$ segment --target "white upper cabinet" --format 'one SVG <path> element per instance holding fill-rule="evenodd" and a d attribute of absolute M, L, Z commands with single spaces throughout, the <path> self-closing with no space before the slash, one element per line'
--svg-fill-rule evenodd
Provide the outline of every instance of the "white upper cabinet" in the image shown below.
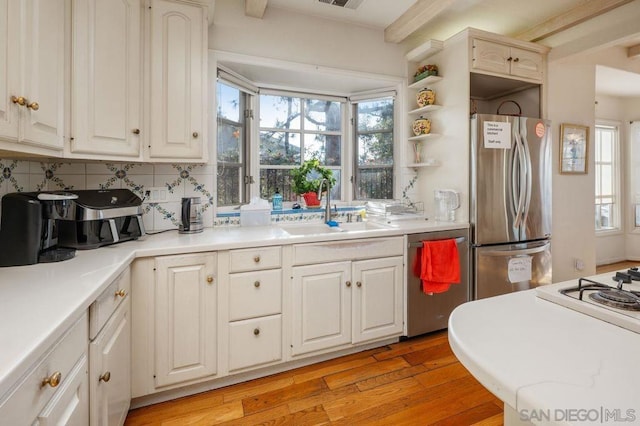
<path fill-rule="evenodd" d="M 479 39 L 474 39 L 472 45 L 472 71 L 487 71 L 493 73 L 539 81 L 542 81 L 543 77 L 544 58 L 541 53 L 523 49 L 508 45 Z"/>
<path fill-rule="evenodd" d="M 206 54 L 207 36 L 207 9 L 201 5 L 182 3 L 166 0 L 152 0 L 150 11 L 150 41 L 149 45 L 150 61 L 149 118 L 150 136 L 148 140 L 148 157 L 153 160 L 177 158 L 199 160 L 206 160 L 206 142 L 207 58 Z"/>
<path fill-rule="evenodd" d="M 73 0 L 73 26 L 72 31 L 73 57 L 72 72 L 73 78 L 71 108 L 71 133 L 70 152 L 75 153 L 104 154 L 118 156 L 138 157 L 140 151 L 142 108 L 142 68 L 143 60 L 142 37 L 142 9 L 141 0 Z"/>
<path fill-rule="evenodd" d="M 43 153 L 42 149 L 51 150 L 62 150 L 64 143 L 64 117 L 65 61 L 67 57 L 65 45 L 65 14 L 68 9 L 66 0 L 0 0 L 0 138 L 2 147 L 12 150 L 35 153 Z M 16 146 L 6 145 L 7 142 L 20 144 Z"/>

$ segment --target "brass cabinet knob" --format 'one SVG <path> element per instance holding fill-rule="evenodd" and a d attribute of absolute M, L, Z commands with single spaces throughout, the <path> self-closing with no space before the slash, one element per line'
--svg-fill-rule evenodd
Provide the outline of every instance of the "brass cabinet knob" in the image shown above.
<path fill-rule="evenodd" d="M 119 290 L 115 292 L 115 296 L 118 297 L 124 298 L 127 294 L 125 290 L 123 289 L 119 289 Z"/>
<path fill-rule="evenodd" d="M 135 129 L 132 130 L 132 133 L 138 135 L 140 134 L 140 129 L 135 128 Z"/>
<path fill-rule="evenodd" d="M 36 102 L 31 102 L 26 105 L 27 107 L 28 108 L 34 111 L 40 110 L 39 109 L 39 104 Z"/>
<path fill-rule="evenodd" d="M 255 255 L 253 259 L 255 263 L 259 263 L 261 259 L 259 255 Z"/>
<path fill-rule="evenodd" d="M 214 277 L 212 275 L 208 275 L 206 280 L 208 281 L 206 282 L 210 284 L 214 282 Z"/>
<path fill-rule="evenodd" d="M 99 376 L 99 381 L 109 382 L 110 381 L 110 377 L 111 375 L 109 371 L 106 371 L 106 372 Z"/>
<path fill-rule="evenodd" d="M 349 287 L 350 287 L 352 283 L 350 282 L 352 281 L 346 281 L 346 286 Z"/>
<path fill-rule="evenodd" d="M 519 58 L 515 58 L 514 57 L 513 62 L 519 62 Z"/>
<path fill-rule="evenodd" d="M 256 281 L 255 280 L 254 285 L 255 288 L 259 288 L 260 286 L 260 281 Z"/>
<path fill-rule="evenodd" d="M 356 283 L 357 287 L 362 287 L 362 282 L 358 281 Z"/>
<path fill-rule="evenodd" d="M 199 135 L 198 132 L 193 132 L 192 134 L 193 138 L 198 138 Z"/>
<path fill-rule="evenodd" d="M 260 330 L 261 329 L 258 328 L 254 329 L 253 333 L 256 337 L 257 336 L 260 334 Z"/>
<path fill-rule="evenodd" d="M 24 97 L 21 97 L 11 96 L 11 101 L 15 104 L 19 104 L 17 105 L 24 106 L 26 103 L 26 101 Z"/>
<path fill-rule="evenodd" d="M 42 380 L 41 387 L 43 387 L 47 385 L 54 388 L 56 387 L 60 384 L 62 376 L 61 372 L 57 371 L 50 376 Z"/>

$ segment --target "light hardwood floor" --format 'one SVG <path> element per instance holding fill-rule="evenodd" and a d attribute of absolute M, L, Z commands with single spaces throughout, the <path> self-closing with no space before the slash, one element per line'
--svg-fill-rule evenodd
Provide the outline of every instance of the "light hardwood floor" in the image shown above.
<path fill-rule="evenodd" d="M 390 425 L 502 425 L 502 403 L 477 382 L 457 360 L 449 347 L 446 330 L 409 340 L 236 385 L 131 411 L 125 424 L 129 426 L 146 425 L 255 425 L 356 425 L 367 424 Z"/>
<path fill-rule="evenodd" d="M 276 425 L 355 425 L 368 424 L 391 425 L 502 425 L 502 403 L 479 384 L 457 360 L 449 348 L 446 330 L 394 344 L 240 384 L 131 411 L 126 422 L 127 426 L 150 425 L 252 425 L 257 424 Z M 605 273 L 638 265 L 640 262 L 620 262 L 597 267 L 597 273 Z"/>
<path fill-rule="evenodd" d="M 624 261 L 606 265 L 601 265 L 596 267 L 596 273 L 598 274 L 610 272 L 625 269 L 632 267 L 640 266 L 640 262 L 636 261 Z"/>

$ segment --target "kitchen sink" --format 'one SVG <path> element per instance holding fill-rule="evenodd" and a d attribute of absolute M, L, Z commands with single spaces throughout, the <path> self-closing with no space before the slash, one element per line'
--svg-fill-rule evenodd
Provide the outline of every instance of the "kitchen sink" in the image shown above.
<path fill-rule="evenodd" d="M 341 232 L 359 232 L 371 230 L 386 229 L 389 228 L 382 224 L 369 222 L 353 222 L 349 223 L 339 223 L 339 226 L 331 227 L 325 224 L 299 224 L 279 225 L 286 232 L 292 235 L 308 235 L 327 234 Z"/>

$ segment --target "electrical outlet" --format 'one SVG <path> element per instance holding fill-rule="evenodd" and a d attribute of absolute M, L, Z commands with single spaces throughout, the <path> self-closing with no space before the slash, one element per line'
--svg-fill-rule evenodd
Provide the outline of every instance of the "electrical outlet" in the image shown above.
<path fill-rule="evenodd" d="M 168 202 L 168 189 L 165 187 L 152 187 L 145 189 L 144 193 L 145 199 L 143 201 L 151 203 L 159 203 Z"/>
<path fill-rule="evenodd" d="M 574 268 L 576 271 L 580 271 L 584 270 L 585 264 L 584 266 L 584 261 L 581 259 L 578 258 L 574 259 Z"/>

